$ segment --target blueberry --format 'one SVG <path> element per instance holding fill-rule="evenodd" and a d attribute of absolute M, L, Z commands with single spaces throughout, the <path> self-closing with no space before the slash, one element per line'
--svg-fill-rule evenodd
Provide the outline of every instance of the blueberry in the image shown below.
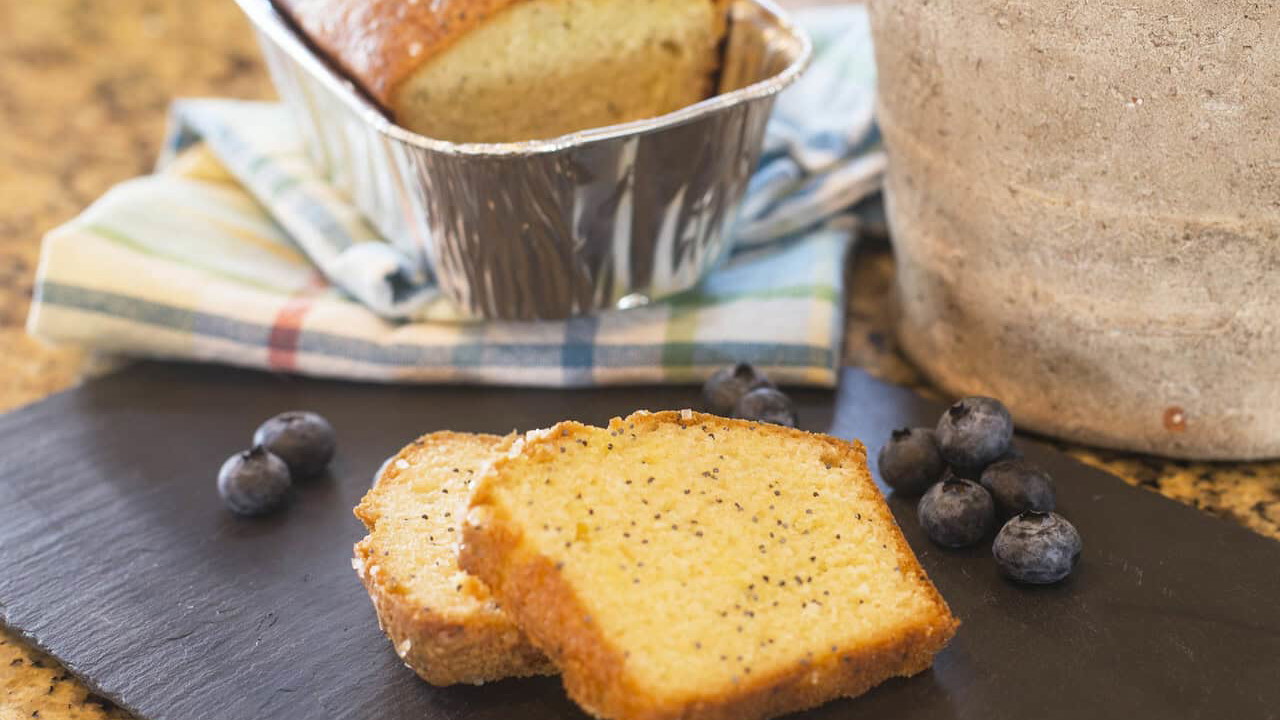
<path fill-rule="evenodd" d="M 1027 510 L 1052 511 L 1055 506 L 1055 494 L 1052 480 L 1048 473 L 1030 461 L 1022 459 L 999 460 L 988 466 L 981 475 L 981 485 L 991 493 L 1000 517 L 1006 519 Z"/>
<path fill-rule="evenodd" d="M 988 533 L 995 523 L 994 505 L 990 494 L 977 483 L 948 475 L 943 481 L 932 486 L 922 497 L 918 506 L 918 518 L 922 527 L 933 541 L 946 547 L 965 547 L 978 542 Z"/>
<path fill-rule="evenodd" d="M 1082 548 L 1082 539 L 1074 526 L 1058 513 L 1033 511 L 1024 512 L 1009 520 L 997 534 L 992 550 L 1000 572 L 1010 579 L 1024 583 L 1045 584 L 1058 582 L 1069 574 L 1078 562 Z"/>
<path fill-rule="evenodd" d="M 733 409 L 733 416 L 740 418 L 790 427 L 797 427 L 797 415 L 790 398 L 774 387 L 762 387 L 751 391 L 739 398 Z"/>
<path fill-rule="evenodd" d="M 702 392 L 705 407 L 709 412 L 724 416 L 730 415 L 737 401 L 749 391 L 763 387 L 774 387 L 772 382 L 762 373 L 748 363 L 741 363 L 717 370 L 704 384 Z"/>
<path fill-rule="evenodd" d="M 930 486 L 939 481 L 946 467 L 938 448 L 934 431 L 927 428 L 902 428 L 893 431 L 889 441 L 879 450 L 878 463 L 881 477 L 894 491 L 909 495 L 918 495 L 926 491 Z"/>
<path fill-rule="evenodd" d="M 290 471 L 283 460 L 260 445 L 256 445 L 250 450 L 231 455 L 221 466 L 217 479 L 218 492 L 226 504 L 233 512 L 243 515 L 257 515 L 267 513 L 281 506 L 287 497 L 291 484 Z"/>
<path fill-rule="evenodd" d="M 944 412 L 937 425 L 937 440 L 944 460 L 955 468 L 958 474 L 970 474 L 983 468 L 1009 451 L 1013 432 L 1013 423 L 1009 412 L 1000 401 L 986 397 L 968 397 L 957 402 Z"/>
<path fill-rule="evenodd" d="M 303 411 L 290 411 L 274 416 L 259 426 L 253 437 L 253 444 L 263 446 L 286 463 L 294 480 L 306 480 L 321 474 L 328 465 L 335 452 L 336 442 L 334 429 L 326 419 L 316 413 Z"/>
<path fill-rule="evenodd" d="M 1020 459 L 1024 457 L 1022 451 L 1011 443 L 1010 449 L 990 463 L 989 465 L 982 465 L 974 467 L 952 466 L 948 466 L 948 471 L 953 473 L 958 477 L 981 483 L 981 478 L 987 467 L 1006 460 Z"/>

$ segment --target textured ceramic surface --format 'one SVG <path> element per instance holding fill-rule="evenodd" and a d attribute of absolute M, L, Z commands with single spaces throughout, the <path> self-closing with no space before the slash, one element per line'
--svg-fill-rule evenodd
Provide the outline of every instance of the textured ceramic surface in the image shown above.
<path fill-rule="evenodd" d="M 257 29 L 277 89 L 297 117 L 313 159 L 338 188 L 347 193 L 384 236 L 420 258 L 461 311 L 475 317 L 511 319 L 561 318 L 673 294 L 692 287 L 728 250 L 728 230 L 759 153 L 774 97 L 800 74 L 812 53 L 807 38 L 771 5 L 745 0 L 733 4 L 719 95 L 658 118 L 580 132 L 554 139 L 502 144 L 452 143 L 420 136 L 399 127 L 309 49 L 265 0 L 238 0 Z"/>
<path fill-rule="evenodd" d="M 980 393 L 1004 398 L 1024 427 L 1077 441 L 1186 458 L 1245 459 L 1280 455 L 1280 143 L 1276 142 L 1276 118 L 1280 116 L 1280 6 L 1232 0 L 1212 4 L 1165 0 L 1118 9 L 1111 3 L 893 0 L 872 3 L 880 78 L 880 121 L 890 153 L 889 211 L 899 263 L 900 337 L 908 353 L 938 385 L 955 394 Z"/>

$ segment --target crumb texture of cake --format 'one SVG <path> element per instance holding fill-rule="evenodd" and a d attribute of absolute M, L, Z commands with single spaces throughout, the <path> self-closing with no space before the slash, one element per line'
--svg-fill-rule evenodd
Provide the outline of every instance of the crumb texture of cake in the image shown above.
<path fill-rule="evenodd" d="M 581 130 L 662 115 L 711 96 L 719 59 L 719 47 L 726 28 L 728 0 L 444 0 L 412 2 L 401 0 L 278 0 L 311 39 L 389 110 L 399 124 L 428 137 L 459 142 L 499 142 L 543 139 Z"/>
<path fill-rule="evenodd" d="M 867 470 L 864 447 L 822 435 L 686 411 L 636 414 L 599 429 L 569 422 L 514 442 L 476 486 L 464 533 L 461 565 L 485 580 L 531 639 L 560 667 L 567 691 L 583 708 L 600 717 L 626 720 L 766 718 L 862 692 L 890 677 L 920 673 L 953 635 L 958 624 L 910 550 Z"/>
<path fill-rule="evenodd" d="M 386 463 L 375 485 L 354 510 L 370 533 L 355 546 L 353 565 L 371 597 L 381 626 L 404 663 L 431 684 L 479 683 L 503 678 L 556 672 L 543 654 L 534 648 L 500 608 L 483 583 L 460 569 L 457 556 L 459 536 L 473 484 L 505 440 L 498 436 L 442 432 L 424 435 Z"/>

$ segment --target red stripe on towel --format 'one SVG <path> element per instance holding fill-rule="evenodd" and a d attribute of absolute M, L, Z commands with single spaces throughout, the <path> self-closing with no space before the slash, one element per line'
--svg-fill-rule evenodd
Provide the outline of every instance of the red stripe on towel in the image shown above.
<path fill-rule="evenodd" d="M 270 331 L 268 341 L 268 364 L 273 370 L 288 371 L 295 371 L 297 363 L 297 351 L 303 320 L 314 304 L 314 297 L 329 286 L 323 276 L 317 273 L 306 286 L 285 302 L 277 314 Z"/>

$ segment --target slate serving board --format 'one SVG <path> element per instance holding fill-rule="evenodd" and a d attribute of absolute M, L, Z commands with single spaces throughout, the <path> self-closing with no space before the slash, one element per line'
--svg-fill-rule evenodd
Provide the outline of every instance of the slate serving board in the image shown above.
<path fill-rule="evenodd" d="M 639 407 L 676 408 L 696 404 L 694 388 L 641 388 L 589 391 L 389 387 L 306 380 L 209 367 L 144 364 L 0 418 L 0 604 L 7 623 L 56 656 L 93 687 L 146 719 L 367 718 L 454 720 L 581 718 L 553 678 L 448 689 L 430 688 L 403 667 L 380 634 L 369 602 L 349 565 L 351 545 L 363 532 L 350 513 L 381 461 L 420 432 L 443 428 L 494 432 L 543 426 L 565 417 L 597 423 Z M 1049 588 L 1021 588 L 998 578 L 987 547 L 945 552 L 922 538 L 911 503 L 891 496 L 890 504 L 927 570 L 965 625 L 931 670 L 914 678 L 890 681 L 860 699 L 837 701 L 798 718 L 1268 718 L 1280 713 L 1280 544 L 1136 488 L 1032 441 L 1019 440 L 1028 456 L 1047 467 L 1058 480 L 1060 509 L 1077 524 L 1085 540 L 1082 565 L 1067 583 Z M 245 445 L 259 420 L 291 407 L 315 409 L 331 418 L 341 437 L 331 477 L 302 488 L 290 509 L 278 517 L 247 521 L 228 515 L 217 499 L 212 478 L 223 458 Z M 847 369 L 838 392 L 796 392 L 804 427 L 864 439 L 872 454 L 894 426 L 932 424 L 941 406 Z"/>

